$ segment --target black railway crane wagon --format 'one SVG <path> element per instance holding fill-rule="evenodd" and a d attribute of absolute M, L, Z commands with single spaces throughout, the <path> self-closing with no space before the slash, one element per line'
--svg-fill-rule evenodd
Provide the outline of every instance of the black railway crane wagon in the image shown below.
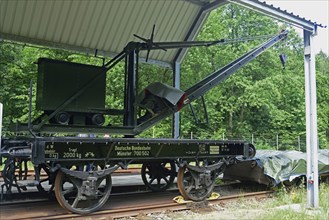
<path fill-rule="evenodd" d="M 179 189 L 182 195 L 187 199 L 198 201 L 205 199 L 211 194 L 215 183 L 215 178 L 225 170 L 225 166 L 235 162 L 236 156 L 252 157 L 256 151 L 253 146 L 243 141 L 230 141 L 167 139 L 113 138 L 90 138 L 68 137 L 40 137 L 31 139 L 25 138 L 5 141 L 5 146 L 12 145 L 8 150 L 7 154 L 2 156 L 9 158 L 6 161 L 3 176 L 9 190 L 13 187 L 20 189 L 24 181 L 19 181 L 17 176 L 13 181 L 13 172 L 21 167 L 25 161 L 31 160 L 38 171 L 42 170 L 49 174 L 45 177 L 37 177 L 38 181 L 28 181 L 29 186 L 35 184 L 40 191 L 44 191 L 42 183 L 48 180 L 55 190 L 56 197 L 61 206 L 71 212 L 85 214 L 97 210 L 107 201 L 111 191 L 111 174 L 119 168 L 127 169 L 128 164 L 142 164 L 141 173 L 143 182 L 153 191 L 163 191 L 170 187 L 176 176 Z M 180 168 L 176 172 L 176 164 Z"/>
<path fill-rule="evenodd" d="M 216 140 L 152 139 L 132 138 L 134 136 L 184 107 L 194 100 L 198 98 L 269 48 L 287 37 L 287 31 L 283 31 L 264 43 L 211 74 L 185 91 L 181 91 L 170 86 L 159 83 L 152 84 L 145 89 L 143 94 L 137 97 L 136 90 L 136 84 L 139 52 L 145 50 L 167 49 L 197 46 L 207 46 L 225 42 L 225 40 L 206 42 L 153 42 L 149 40 L 141 43 L 135 42 L 130 42 L 123 51 L 107 63 L 101 67 L 71 63 L 46 59 L 39 59 L 39 67 L 37 99 L 38 110 L 43 110 L 43 115 L 32 122 L 30 116 L 28 124 L 15 125 L 15 131 L 28 131 L 30 135 L 2 139 L 0 156 L 6 159 L 2 173 L 4 180 L 2 187 L 2 194 L 5 187 L 7 195 L 14 187 L 20 192 L 28 186 L 35 186 L 41 191 L 46 191 L 42 182 L 47 182 L 51 187 L 49 191 L 54 189 L 57 200 L 63 208 L 73 213 L 86 214 L 100 209 L 109 198 L 112 186 L 111 175 L 114 171 L 120 168 L 126 169 L 129 164 L 142 164 L 141 173 L 143 181 L 152 191 L 162 191 L 167 189 L 173 182 L 176 176 L 179 190 L 184 198 L 198 201 L 206 199 L 212 192 L 217 175 L 223 172 L 226 166 L 236 162 L 236 156 L 242 156 L 248 158 L 255 156 L 255 149 L 253 145 L 244 141 Z M 124 109 L 105 109 L 104 102 L 104 82 L 105 72 L 118 64 L 122 60 L 126 60 L 125 74 Z M 86 137 L 64 137 L 39 135 L 43 133 L 64 133 L 123 134 L 126 138 Z M 102 122 L 105 114 L 123 115 L 122 126 L 104 126 Z M 27 180 L 27 161 L 32 161 L 34 166 L 35 180 Z M 64 81 L 61 94 L 57 97 L 52 86 L 53 81 L 60 82 Z M 137 117 L 138 107 L 146 112 L 143 116 Z M 43 171 L 47 174 L 45 178 L 40 175 Z"/>

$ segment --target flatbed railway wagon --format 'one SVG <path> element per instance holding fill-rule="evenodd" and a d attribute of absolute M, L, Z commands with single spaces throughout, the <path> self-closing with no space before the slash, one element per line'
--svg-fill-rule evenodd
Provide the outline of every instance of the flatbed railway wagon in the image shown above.
<path fill-rule="evenodd" d="M 287 38 L 287 31 L 283 31 L 247 53 L 211 74 L 185 91 L 157 82 L 146 87 L 140 95 L 136 94 L 137 86 L 139 52 L 152 50 L 178 48 L 197 46 L 209 46 L 225 42 L 224 40 L 205 42 L 154 42 L 150 39 L 143 42 L 129 42 L 123 51 L 102 66 L 95 66 L 42 58 L 38 59 L 38 73 L 36 103 L 36 109 L 42 112 L 41 116 L 32 121 L 31 114 L 32 91 L 30 97 L 29 120 L 27 124 L 15 124 L 12 129 L 25 135 L 2 138 L 0 156 L 4 163 L 2 193 L 8 194 L 15 188 L 20 192 L 28 186 L 36 186 L 41 192 L 54 189 L 57 200 L 62 207 L 70 212 L 82 214 L 93 212 L 101 208 L 109 198 L 112 186 L 111 175 L 118 168 L 127 169 L 129 164 L 142 164 L 141 173 L 143 181 L 152 191 L 164 191 L 171 185 L 176 177 L 179 190 L 183 197 L 195 201 L 205 200 L 212 192 L 217 175 L 223 172 L 226 166 L 235 162 L 238 156 L 249 158 L 255 156 L 255 149 L 253 145 L 244 141 L 218 140 L 201 140 L 137 138 L 135 136 L 186 106 L 220 83 L 239 69 L 278 42 Z M 124 88 L 124 109 L 105 109 L 106 72 L 116 66 L 121 61 L 125 61 Z M 122 125 L 104 125 L 105 115 L 122 115 Z M 36 180 L 26 180 L 28 160 L 33 163 Z M 123 135 L 123 138 L 111 138 L 106 135 Z M 50 189 L 44 188 L 44 182 L 50 185 Z M 141 117 L 137 112 L 144 112 Z M 45 177 L 40 173 L 47 173 Z"/>

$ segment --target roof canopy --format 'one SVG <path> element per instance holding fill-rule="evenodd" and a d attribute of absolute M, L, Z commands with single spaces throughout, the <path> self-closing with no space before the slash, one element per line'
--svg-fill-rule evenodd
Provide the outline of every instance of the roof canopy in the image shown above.
<path fill-rule="evenodd" d="M 193 40 L 211 10 L 229 2 L 225 0 L 142 0 L 131 1 L 127 0 L 88 0 L 24 0 L 0 0 L 0 38 L 50 47 L 62 48 L 92 54 L 96 54 L 107 56 L 113 56 L 121 51 L 129 41 L 137 40 L 132 34 L 136 34 L 145 38 L 149 38 L 154 24 L 155 26 L 155 41 L 180 41 Z M 256 0 L 233 0 L 232 2 L 254 9 L 272 16 L 301 26 L 305 29 L 312 31 L 314 27 L 314 23 Z M 165 65 L 170 65 L 174 62 L 181 62 L 185 54 L 185 50 L 172 49 L 166 52 L 159 50 L 150 52 L 150 61 Z"/>

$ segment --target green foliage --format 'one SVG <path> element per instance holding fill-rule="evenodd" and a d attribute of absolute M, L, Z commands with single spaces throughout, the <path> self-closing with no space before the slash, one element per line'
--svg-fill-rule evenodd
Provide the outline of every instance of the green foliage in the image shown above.
<path fill-rule="evenodd" d="M 327 55 L 322 52 L 321 52 L 317 55 L 316 60 L 317 93 L 318 127 L 319 143 L 322 148 L 329 148 L 329 59 L 328 55 Z"/>

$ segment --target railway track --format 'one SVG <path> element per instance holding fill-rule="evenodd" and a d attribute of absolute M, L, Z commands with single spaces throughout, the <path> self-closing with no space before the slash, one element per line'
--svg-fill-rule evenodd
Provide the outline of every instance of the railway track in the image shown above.
<path fill-rule="evenodd" d="M 148 192 L 150 191 L 142 182 L 140 175 L 140 168 L 130 168 L 126 170 L 119 170 L 113 173 L 113 185 L 112 189 L 111 194 L 115 195 L 125 193 L 133 193 Z M 1 195 L 1 187 L 0 190 L 0 205 L 4 206 L 5 205 L 10 205 L 31 203 L 47 201 L 50 199 L 55 199 L 54 193 L 47 193 L 51 185 L 44 185 L 45 189 L 45 192 L 39 192 L 36 187 L 28 187 L 26 191 L 22 191 L 22 193 L 18 193 L 16 187 L 13 186 L 12 193 L 8 195 L 5 191 Z M 34 174 L 28 176 L 28 179 L 34 179 Z M 0 178 L 0 187 L 4 183 L 2 178 Z M 130 177 L 130 182 L 127 181 L 127 176 Z"/>
<path fill-rule="evenodd" d="M 143 213 L 143 214 L 156 213 L 168 210 L 174 211 L 187 210 L 194 207 L 203 206 L 207 203 L 203 202 L 199 203 L 192 202 L 182 203 L 177 203 L 172 200 L 175 196 L 180 195 L 176 189 L 160 193 L 142 192 L 144 193 L 129 193 L 113 194 L 102 210 L 83 216 L 75 214 L 68 214 L 60 207 L 56 201 L 48 201 L 31 203 L 24 205 L 17 204 L 13 205 L 0 205 L 1 213 L 0 218 L 11 220 L 12 219 L 19 219 L 23 220 L 28 219 L 96 219 L 102 218 L 111 219 L 115 219 L 133 216 L 137 216 Z M 222 193 L 220 189 L 219 192 L 224 195 L 215 200 L 207 201 L 211 204 L 221 204 L 243 198 L 266 198 L 274 192 L 271 191 L 265 191 L 241 193 L 241 188 L 237 186 L 234 195 L 227 195 L 228 191 L 236 187 L 236 186 L 227 185 Z"/>
<path fill-rule="evenodd" d="M 34 191 L 30 191 L 22 193 L 23 194 L 13 193 L 10 197 L 9 199 L 5 198 L 2 200 L 0 200 L 0 206 L 13 205 L 21 205 L 31 203 L 47 202 L 50 200 L 55 200 L 55 195 L 46 193 L 40 193 L 39 191 L 33 190 Z M 112 189 L 111 195 L 134 194 L 149 192 L 151 191 L 144 185 L 135 184 L 133 185 L 113 186 Z M 5 194 L 4 197 L 6 196 Z"/>
<path fill-rule="evenodd" d="M 125 170 L 123 169 L 119 169 L 115 171 L 114 171 L 113 175 L 117 175 L 134 174 L 140 174 L 141 172 L 141 168 L 129 168 Z M 34 179 L 35 175 L 35 171 L 31 169 L 27 171 L 27 176 L 26 174 L 27 179 Z M 41 172 L 40 175 L 40 177 L 45 177 L 48 175 L 44 172 Z M 3 181 L 2 173 L 0 170 L 0 181 Z M 17 171 L 16 173 L 17 177 L 19 175 Z"/>

